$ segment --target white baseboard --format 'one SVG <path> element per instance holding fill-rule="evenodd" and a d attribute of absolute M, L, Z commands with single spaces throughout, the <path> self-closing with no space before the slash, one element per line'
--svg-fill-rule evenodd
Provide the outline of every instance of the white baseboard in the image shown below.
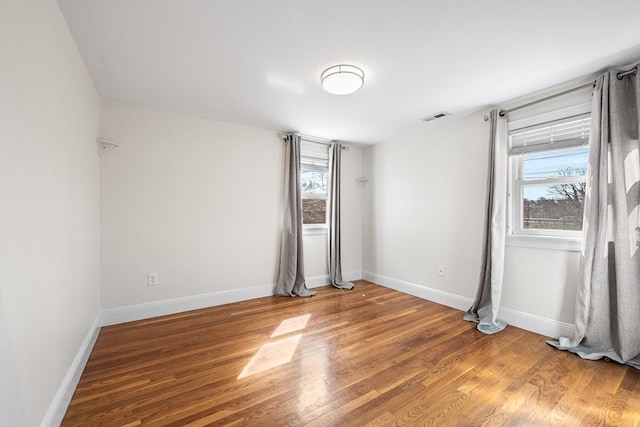
<path fill-rule="evenodd" d="M 310 288 L 315 288 L 328 285 L 329 283 L 329 279 L 328 275 L 319 275 L 321 276 L 306 277 L 305 279 L 307 288 L 312 289 Z"/>
<path fill-rule="evenodd" d="M 274 284 L 266 284 L 251 287 L 221 291 L 204 294 L 182 297 L 171 299 L 107 309 L 102 309 L 102 322 L 104 326 L 117 324 L 199 309 L 258 298 L 269 296 L 273 295 L 274 288 Z"/>
<path fill-rule="evenodd" d="M 386 276 L 371 272 L 365 271 L 363 274 L 364 279 L 389 288 L 450 307 L 465 311 L 472 305 L 473 299 L 466 297 L 435 289 L 410 282 Z"/>
<path fill-rule="evenodd" d="M 390 277 L 367 271 L 363 271 L 363 278 L 374 283 L 437 303 L 460 310 L 465 311 L 469 309 L 473 303 L 473 299 L 410 282 Z M 575 329 L 574 325 L 501 306 L 498 317 L 504 320 L 509 324 L 519 328 L 545 336 L 555 338 L 562 336 L 567 337 L 573 337 Z"/>
<path fill-rule="evenodd" d="M 267 284 L 250 287 L 209 293 L 184 297 L 107 309 L 101 310 L 102 320 L 102 325 L 106 326 L 188 311 L 259 298 L 273 295 L 275 284 Z M 309 288 L 324 286 L 329 283 L 328 274 L 306 278 L 306 283 Z M 351 271 L 343 273 L 344 280 L 360 280 L 362 276 L 362 271 Z"/>
<path fill-rule="evenodd" d="M 499 313 L 499 317 L 508 323 L 519 328 L 545 336 L 556 339 L 560 337 L 565 337 L 574 338 L 575 326 L 568 323 L 546 318 L 536 315 L 516 310 L 506 307 L 501 307 Z"/>
<path fill-rule="evenodd" d="M 41 427 L 50 427 L 59 426 L 63 419 L 74 392 L 91 353 L 96 342 L 101 326 L 101 320 L 99 314 L 92 324 L 58 389 L 45 415 L 40 424 Z"/>
<path fill-rule="evenodd" d="M 328 273 L 324 275 L 316 276 L 306 278 L 306 283 L 308 288 L 314 288 L 329 285 L 329 278 Z M 361 280 L 363 277 L 363 271 L 349 271 L 347 272 L 343 272 L 343 281 L 350 281 Z"/>

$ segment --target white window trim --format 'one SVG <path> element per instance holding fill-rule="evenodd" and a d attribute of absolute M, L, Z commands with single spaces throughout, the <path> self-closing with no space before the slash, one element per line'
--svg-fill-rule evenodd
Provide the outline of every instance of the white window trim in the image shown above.
<path fill-rule="evenodd" d="M 510 180 L 514 189 L 508 194 L 513 196 L 509 202 L 511 207 L 511 219 L 510 230 L 513 235 L 530 235 L 556 237 L 563 237 L 573 239 L 580 238 L 581 231 L 559 230 L 537 229 L 526 229 L 520 226 L 523 222 L 522 213 L 523 204 L 517 203 L 521 210 L 516 209 L 516 200 L 522 200 L 524 196 L 524 188 L 530 186 L 534 186 L 584 182 L 586 178 L 576 177 L 572 177 L 552 178 L 522 181 L 522 156 L 515 156 L 511 158 L 512 166 L 512 177 L 517 177 Z"/>
<path fill-rule="evenodd" d="M 571 183 L 585 181 L 578 177 L 572 177 L 548 179 L 528 180 L 524 183 L 521 179 L 515 179 L 522 177 L 522 156 L 510 156 L 509 161 L 509 169 L 507 211 L 507 226 L 505 242 L 506 246 L 536 248 L 569 251 L 581 251 L 582 231 L 569 231 L 526 229 L 521 228 L 522 220 L 522 203 L 518 204 L 520 210 L 516 209 L 515 196 L 522 200 L 523 187 L 534 185 L 562 182 Z M 586 103 L 555 111 L 511 122 L 508 126 L 509 131 L 533 125 L 538 123 L 560 119 L 583 113 L 590 112 L 590 104 Z"/>
<path fill-rule="evenodd" d="M 303 224 L 303 235 L 307 235 L 328 234 L 328 223 L 325 222 L 324 224 Z M 327 208 L 328 206 L 328 194 L 317 194 L 309 193 L 311 194 L 302 195 L 302 200 L 327 200 Z M 328 220 L 328 216 L 329 212 L 327 212 L 326 220 Z"/>
<path fill-rule="evenodd" d="M 326 224 L 303 224 L 303 236 L 310 235 L 319 235 L 328 234 L 328 225 Z"/>
<path fill-rule="evenodd" d="M 317 150 L 311 149 L 306 155 L 303 148 L 302 156 L 322 158 L 326 157 L 324 152 L 326 149 L 326 156 L 327 166 L 326 170 L 321 170 L 327 173 L 327 192 L 323 193 L 302 193 L 302 200 L 325 200 L 328 208 L 328 191 L 330 184 L 330 167 L 329 148 L 324 148 L 321 150 Z M 328 222 L 322 224 L 303 224 L 303 236 L 310 235 L 324 235 L 328 234 Z M 317 143 L 313 141 L 302 140 L 312 147 Z M 314 170 L 316 169 L 307 169 L 301 165 L 301 171 L 310 170 Z M 322 157 L 317 155 L 322 151 Z M 328 211 L 325 220 L 328 221 L 328 213 Z"/>
<path fill-rule="evenodd" d="M 309 235 L 328 234 L 328 223 L 325 222 L 324 224 L 303 224 L 303 235 Z M 328 205 L 328 193 L 314 194 L 315 193 L 304 194 L 303 192 L 302 199 L 305 200 L 326 200 Z M 328 211 L 326 219 L 328 220 Z"/>
<path fill-rule="evenodd" d="M 328 194 L 326 193 L 302 193 L 302 199 L 305 200 L 328 200 Z"/>
<path fill-rule="evenodd" d="M 518 169 L 522 167 L 522 162 L 515 158 L 510 159 L 511 165 L 510 178 L 508 184 L 508 199 L 507 232 L 505 244 L 510 246 L 550 249 L 554 250 L 575 251 L 581 251 L 581 231 L 566 231 L 531 229 L 524 229 L 519 226 L 522 224 L 522 211 L 516 209 L 515 196 L 522 200 L 523 185 L 520 180 L 513 179 L 514 176 L 520 176 Z M 537 183 L 547 183 L 551 180 L 543 180 L 527 181 L 525 186 Z M 574 182 L 580 182 L 580 179 L 569 178 Z M 517 205 L 522 209 L 522 203 Z M 559 181 L 553 180 L 554 183 Z"/>
<path fill-rule="evenodd" d="M 581 238 L 543 236 L 529 235 L 518 235 L 510 234 L 506 236 L 506 246 L 517 247 L 536 248 L 567 251 L 580 252 L 581 250 Z"/>

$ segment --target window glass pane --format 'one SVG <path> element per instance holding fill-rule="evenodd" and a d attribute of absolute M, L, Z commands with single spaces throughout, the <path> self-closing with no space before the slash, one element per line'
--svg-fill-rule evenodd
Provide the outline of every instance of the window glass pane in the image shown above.
<path fill-rule="evenodd" d="M 539 186 L 523 186 L 523 206 L 522 225 L 523 229 L 573 230 L 581 230 L 584 205 L 585 181 L 580 183 L 558 184 Z"/>
<path fill-rule="evenodd" d="M 301 175 L 301 189 L 304 194 L 327 194 L 328 173 L 325 170 L 324 172 L 314 171 L 302 170 Z"/>
<path fill-rule="evenodd" d="M 523 180 L 529 180 L 563 177 L 580 176 L 586 176 L 588 148 L 578 148 L 524 155 L 523 158 Z"/>
<path fill-rule="evenodd" d="M 326 224 L 326 212 L 327 200 L 321 199 L 302 199 L 303 217 L 303 224 Z"/>

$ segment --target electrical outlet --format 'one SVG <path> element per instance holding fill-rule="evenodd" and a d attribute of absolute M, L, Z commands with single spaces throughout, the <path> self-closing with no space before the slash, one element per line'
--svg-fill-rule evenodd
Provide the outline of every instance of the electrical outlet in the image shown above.
<path fill-rule="evenodd" d="M 148 286 L 154 286 L 158 285 L 158 273 L 148 273 Z"/>
<path fill-rule="evenodd" d="M 445 266 L 443 265 L 438 265 L 438 276 L 444 277 L 445 275 Z"/>

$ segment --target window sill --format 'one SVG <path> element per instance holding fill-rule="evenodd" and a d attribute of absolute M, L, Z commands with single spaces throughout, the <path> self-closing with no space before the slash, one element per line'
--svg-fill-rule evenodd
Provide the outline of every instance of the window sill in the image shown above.
<path fill-rule="evenodd" d="M 324 225 L 304 225 L 303 228 L 303 236 L 310 235 L 324 235 L 328 234 L 328 229 L 327 225 L 322 224 Z"/>
<path fill-rule="evenodd" d="M 524 235 L 515 235 L 511 234 L 506 236 L 506 246 L 523 247 L 570 251 L 580 252 L 581 248 L 581 238 L 544 236 Z"/>

